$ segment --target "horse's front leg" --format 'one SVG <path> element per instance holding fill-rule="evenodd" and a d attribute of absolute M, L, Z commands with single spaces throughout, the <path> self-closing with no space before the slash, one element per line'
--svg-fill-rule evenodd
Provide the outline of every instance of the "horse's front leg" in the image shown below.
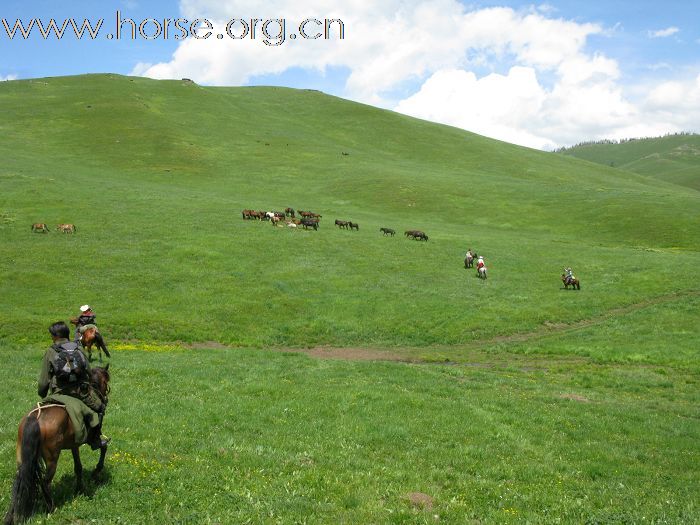
<path fill-rule="evenodd" d="M 84 490 L 83 482 L 82 478 L 83 470 L 82 464 L 80 458 L 80 454 L 79 449 L 77 446 L 71 449 L 72 454 L 74 463 L 74 471 L 76 479 L 76 493 L 82 493 Z"/>
<path fill-rule="evenodd" d="M 97 480 L 104 467 L 104 465 L 107 449 L 107 445 L 100 448 L 100 456 L 97 464 L 92 474 L 92 479 Z"/>

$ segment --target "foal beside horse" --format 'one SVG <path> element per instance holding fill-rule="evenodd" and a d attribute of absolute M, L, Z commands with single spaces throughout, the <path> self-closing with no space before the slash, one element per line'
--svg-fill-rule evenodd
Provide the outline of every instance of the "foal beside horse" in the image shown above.
<path fill-rule="evenodd" d="M 18 468 L 13 486 L 10 506 L 4 519 L 4 525 L 19 524 L 28 519 L 34 510 L 40 487 L 48 513 L 52 512 L 55 507 L 51 492 L 51 483 L 54 476 L 61 451 L 70 449 L 73 457 L 76 480 L 76 493 L 83 490 L 82 471 L 79 449 L 82 443 L 75 443 L 75 430 L 65 406 L 54 404 L 32 410 L 22 420 L 19 426 L 16 450 Z M 108 365 L 104 368 L 92 368 L 90 381 L 106 404 L 109 391 L 109 378 Z M 100 457 L 91 478 L 96 479 L 103 469 L 107 449 L 106 445 L 100 448 Z"/>

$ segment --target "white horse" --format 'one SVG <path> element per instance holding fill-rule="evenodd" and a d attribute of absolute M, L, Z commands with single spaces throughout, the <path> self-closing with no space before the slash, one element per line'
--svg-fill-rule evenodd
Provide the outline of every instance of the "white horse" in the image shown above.
<path fill-rule="evenodd" d="M 465 263 L 465 270 L 466 268 L 470 268 L 473 266 L 473 262 L 474 258 L 471 252 L 467 252 L 465 256 L 464 265 Z"/>
<path fill-rule="evenodd" d="M 477 276 L 480 278 L 485 279 L 487 279 L 487 270 L 486 266 L 480 266 L 482 267 L 478 268 L 478 272 Z"/>

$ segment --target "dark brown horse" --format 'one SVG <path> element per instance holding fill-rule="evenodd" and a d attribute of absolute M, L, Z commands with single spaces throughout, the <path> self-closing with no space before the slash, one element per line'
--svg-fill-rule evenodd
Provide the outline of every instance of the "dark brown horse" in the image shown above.
<path fill-rule="evenodd" d="M 319 225 L 317 220 L 309 219 L 302 219 L 300 224 L 304 229 L 313 228 L 315 231 L 318 230 Z"/>
<path fill-rule="evenodd" d="M 92 347 L 96 346 L 98 350 L 98 356 L 100 363 L 102 360 L 102 352 L 104 352 L 107 357 L 111 357 L 110 353 L 107 348 L 103 338 L 98 329 L 92 327 L 87 329 L 82 333 L 79 341 L 83 348 L 87 351 L 89 360 L 92 361 Z M 70 323 L 77 326 L 78 321 L 77 318 L 70 318 Z"/>
<path fill-rule="evenodd" d="M 578 279 L 574 278 L 570 280 L 568 280 L 566 275 L 562 274 L 561 276 L 563 284 L 565 289 L 568 289 L 569 286 L 572 286 L 573 289 L 580 290 L 580 284 Z"/>
<path fill-rule="evenodd" d="M 20 524 L 34 512 L 40 488 L 48 513 L 52 512 L 55 507 L 51 493 L 51 483 L 56 471 L 58 460 L 62 450 L 71 450 L 74 462 L 74 470 L 76 478 L 76 492 L 83 491 L 82 470 L 79 449 L 81 443 L 75 443 L 75 433 L 70 417 L 63 405 L 50 405 L 30 411 L 20 422 L 16 448 L 16 453 L 18 468 L 12 491 L 11 503 L 4 520 L 5 525 Z M 92 368 L 90 382 L 106 404 L 109 391 L 110 376 L 107 368 Z M 104 467 L 107 446 L 100 448 L 100 456 L 92 477 L 96 479 Z"/>

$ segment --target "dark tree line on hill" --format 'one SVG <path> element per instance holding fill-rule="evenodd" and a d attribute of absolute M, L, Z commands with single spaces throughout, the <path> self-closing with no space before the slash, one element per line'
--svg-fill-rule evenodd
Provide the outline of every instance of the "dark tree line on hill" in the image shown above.
<path fill-rule="evenodd" d="M 645 140 L 675 136 L 692 136 L 697 134 L 693 132 L 677 132 L 673 133 L 668 133 L 660 137 L 644 137 L 621 139 L 604 139 L 593 141 L 584 141 L 571 146 L 558 148 L 552 151 L 555 153 L 564 153 L 582 147 L 596 145 L 615 145 L 642 140 Z"/>

